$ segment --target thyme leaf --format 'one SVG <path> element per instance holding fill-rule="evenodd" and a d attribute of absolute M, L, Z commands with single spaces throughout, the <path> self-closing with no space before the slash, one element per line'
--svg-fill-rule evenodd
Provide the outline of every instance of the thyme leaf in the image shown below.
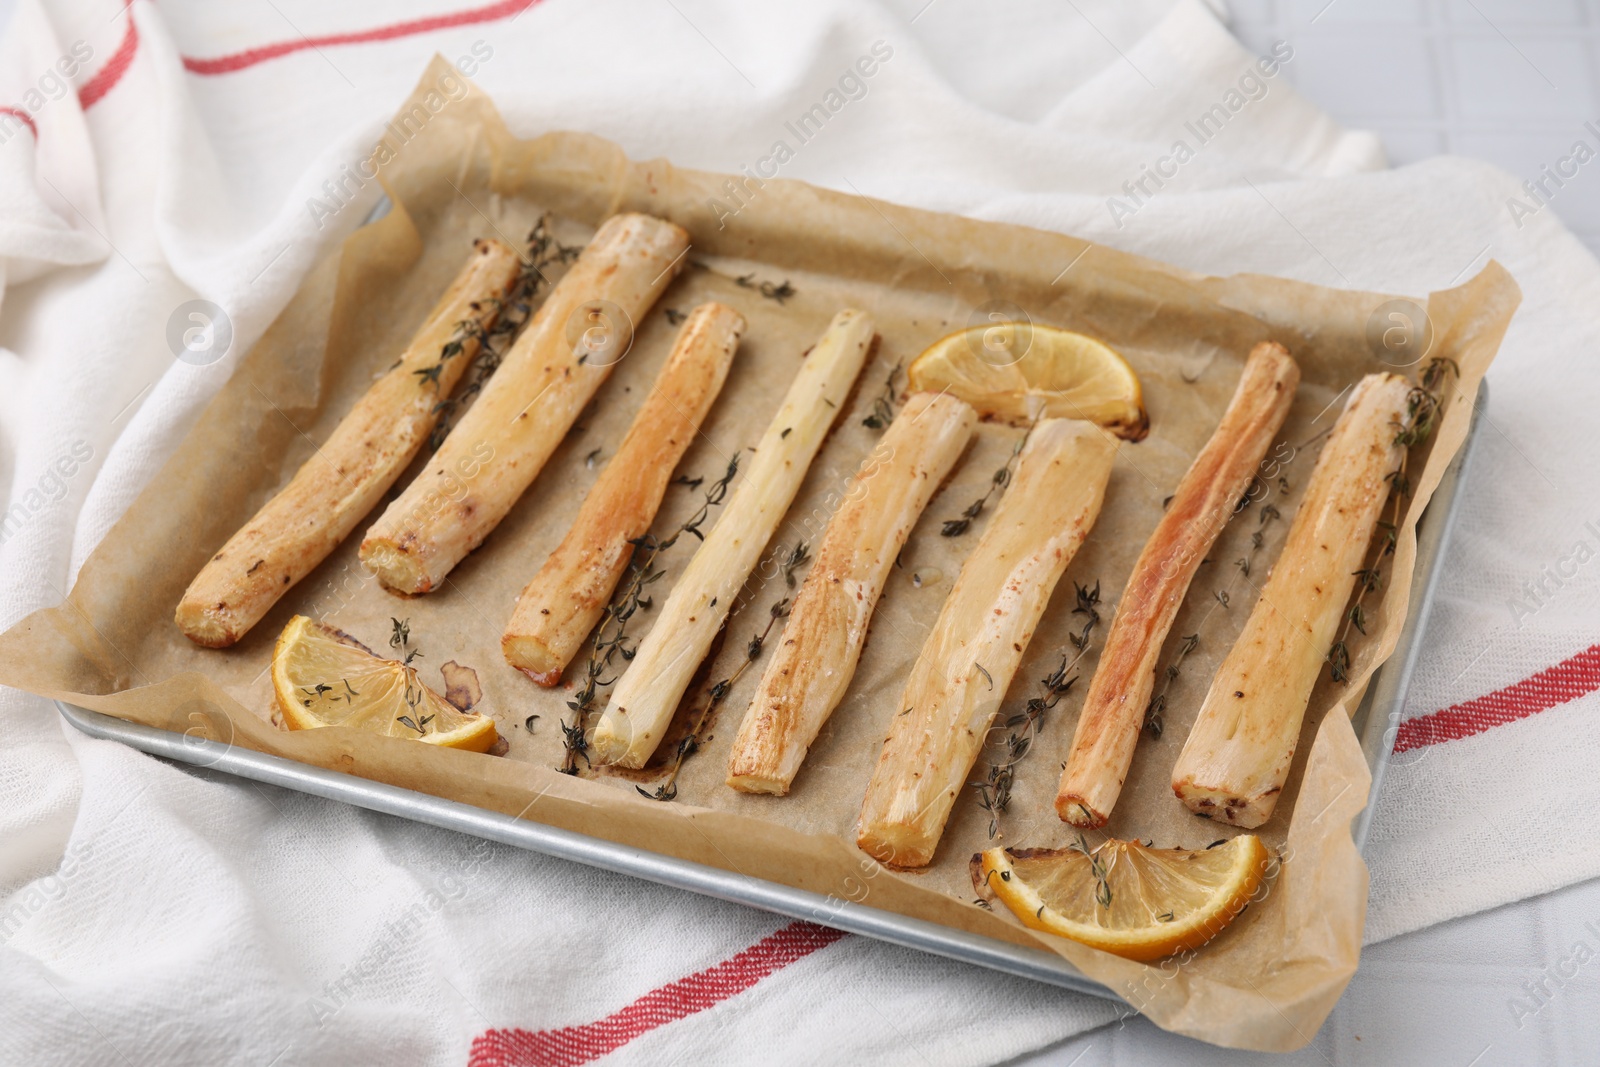
<path fill-rule="evenodd" d="M 792 589 L 796 588 L 795 570 L 810 561 L 809 545 L 802 541 L 797 543 L 784 562 L 781 569 L 787 588 Z"/>
<path fill-rule="evenodd" d="M 781 305 L 789 298 L 798 293 L 786 278 L 781 284 L 775 284 L 770 281 L 758 280 L 755 271 L 735 279 L 735 283 L 741 287 L 757 290 L 762 297 L 774 300 Z"/>
<path fill-rule="evenodd" d="M 871 413 L 862 420 L 863 425 L 873 429 L 884 429 L 894 420 L 894 404 L 897 394 L 896 382 L 903 365 L 898 361 L 890 370 L 887 376 L 881 394 L 874 399 Z"/>

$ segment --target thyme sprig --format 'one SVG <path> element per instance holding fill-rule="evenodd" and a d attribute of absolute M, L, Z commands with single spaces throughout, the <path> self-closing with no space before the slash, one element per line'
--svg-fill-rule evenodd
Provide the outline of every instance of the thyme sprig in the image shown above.
<path fill-rule="evenodd" d="M 425 382 L 431 381 L 437 389 L 445 362 L 462 355 L 469 340 L 476 339 L 479 343 L 478 354 L 473 363 L 470 379 L 447 397 L 439 397 L 432 410 L 440 416 L 429 436 L 429 451 L 437 451 L 452 428 L 466 401 L 481 391 L 532 316 L 535 299 L 552 284 L 544 268 L 574 260 L 582 251 L 581 247 L 564 245 L 555 238 L 550 228 L 552 217 L 548 212 L 539 219 L 528 235 L 528 248 L 517 279 L 503 298 L 490 300 L 498 306 L 498 314 L 492 327 L 486 329 L 478 319 L 459 321 L 452 336 L 441 349 L 439 358 L 433 365 L 414 372 Z"/>
<path fill-rule="evenodd" d="M 1009 486 L 1012 476 L 1012 468 L 1028 437 L 1024 435 L 1017 439 L 1005 464 L 994 472 L 984 494 L 963 510 L 958 518 L 944 521 L 941 527 L 941 537 L 956 537 L 965 534 L 970 527 L 972 521 L 980 516 L 993 497 Z"/>
<path fill-rule="evenodd" d="M 805 541 L 799 541 L 785 559 L 780 568 L 788 589 L 795 589 L 797 582 L 794 571 L 809 562 L 811 558 L 809 546 Z"/>
<path fill-rule="evenodd" d="M 1108 878 L 1108 869 L 1104 861 L 1100 858 L 1095 850 L 1091 850 L 1082 832 L 1076 834 L 1076 839 L 1068 844 L 1069 849 L 1079 852 L 1089 860 L 1091 872 L 1096 882 L 1095 896 L 1097 902 L 1101 907 L 1110 908 L 1113 897 Z"/>
<path fill-rule="evenodd" d="M 714 711 L 723 701 L 737 681 L 761 655 L 767 640 L 776 624 L 790 614 L 792 604 L 790 598 L 784 597 L 772 605 L 764 628 L 752 636 L 745 649 L 745 657 L 728 677 L 715 683 L 708 689 L 706 701 L 695 720 L 694 726 L 678 741 L 666 779 L 653 792 L 636 785 L 636 790 L 647 798 L 665 802 L 677 798 L 676 781 L 684 761 L 699 750 L 703 742 L 703 735 Z M 783 572 L 790 589 L 794 586 L 793 570 L 810 560 L 808 545 L 800 541 L 786 559 Z"/>
<path fill-rule="evenodd" d="M 894 402 L 897 396 L 897 380 L 903 365 L 897 361 L 887 374 L 882 391 L 874 400 L 871 413 L 862 420 L 862 424 L 873 429 L 884 429 L 894 420 Z"/>
<path fill-rule="evenodd" d="M 1087 652 L 1090 635 L 1101 621 L 1098 609 L 1101 593 L 1100 582 L 1097 580 L 1092 590 L 1075 582 L 1076 605 L 1072 610 L 1072 614 L 1085 616 L 1085 620 L 1080 631 L 1068 635 L 1068 639 L 1079 651 L 1079 655 L 1074 660 L 1074 664 Z"/>
<path fill-rule="evenodd" d="M 734 453 L 723 475 L 705 489 L 700 506 L 668 536 L 660 540 L 649 534 L 631 541 L 635 551 L 629 566 L 628 580 L 621 593 L 607 606 L 596 629 L 582 683 L 566 704 L 573 713 L 571 721 L 562 721 L 564 755 L 560 769 L 565 774 L 578 775 L 578 760 L 589 763 L 588 720 L 595 708 L 599 688 L 611 685 L 616 679 L 602 680 L 601 676 L 611 667 L 615 656 L 631 661 L 637 648 L 626 643 L 627 628 L 634 615 L 653 606 L 653 598 L 647 595 L 648 588 L 667 573 L 655 565 L 661 554 L 672 548 L 685 533 L 704 541 L 701 529 L 712 509 L 722 503 L 738 470 L 740 453 Z M 698 487 L 702 479 L 694 479 L 691 485 Z"/>
<path fill-rule="evenodd" d="M 1251 546 L 1244 556 L 1235 561 L 1235 565 L 1247 579 L 1250 575 L 1254 559 L 1264 546 L 1264 531 L 1267 524 L 1282 517 L 1278 509 L 1269 503 L 1262 505 L 1258 513 L 1258 529 L 1252 532 L 1250 539 Z"/>
<path fill-rule="evenodd" d="M 554 235 L 550 225 L 553 218 L 551 213 L 545 212 L 535 224 L 528 237 L 529 249 L 528 261 L 535 272 L 542 274 L 543 267 L 559 263 L 564 264 L 574 262 L 583 252 L 582 246 L 562 244 Z M 548 285 L 549 279 L 544 280 Z"/>
<path fill-rule="evenodd" d="M 409 618 L 401 620 L 391 617 L 392 631 L 389 640 L 389 646 L 406 652 L 403 662 L 405 680 L 404 699 L 411 713 L 398 716 L 396 721 L 423 736 L 427 733 L 426 727 L 434 719 L 434 715 L 418 716 L 417 709 L 423 698 L 422 685 L 416 678 L 416 673 L 410 666 L 413 660 L 422 655 L 421 651 L 410 646 L 410 631 Z M 350 688 L 346 680 L 346 690 Z"/>
<path fill-rule="evenodd" d="M 1406 419 L 1397 433 L 1395 443 L 1410 448 L 1427 440 L 1433 430 L 1442 406 L 1441 390 L 1452 375 L 1459 377 L 1459 365 L 1453 360 L 1446 357 L 1436 357 L 1420 372 L 1418 384 L 1408 394 Z"/>
<path fill-rule="evenodd" d="M 432 365 L 412 371 L 425 384 L 432 383 L 437 393 L 441 385 L 440 375 L 447 361 L 463 354 L 467 341 L 475 339 L 481 343 L 487 338 L 487 332 L 480 319 L 472 318 L 458 321 L 450 338 L 441 348 L 439 356 Z M 474 312 L 482 312 L 483 302 L 473 301 L 468 308 Z M 489 298 L 490 303 L 499 303 L 498 298 Z"/>
<path fill-rule="evenodd" d="M 1405 449 L 1396 470 L 1385 476 L 1390 485 L 1393 509 L 1388 520 L 1380 519 L 1377 525 L 1382 532 L 1376 554 L 1368 566 L 1354 572 L 1357 581 L 1354 599 L 1346 613 L 1340 634 L 1327 655 L 1332 681 L 1348 683 L 1352 659 L 1348 643 L 1351 628 L 1365 636 L 1368 619 L 1364 606 L 1365 597 L 1382 589 L 1384 578 L 1381 568 L 1383 559 L 1395 552 L 1404 505 L 1413 490 L 1406 471 L 1410 449 L 1428 439 L 1435 427 L 1442 405 L 1440 393 L 1452 374 L 1459 375 L 1459 366 L 1448 357 L 1435 357 L 1420 371 L 1418 383 L 1408 393 L 1406 415 L 1397 427 L 1393 443 Z"/>
<path fill-rule="evenodd" d="M 991 763 L 984 781 L 970 783 L 978 792 L 980 806 L 991 814 L 988 835 L 992 840 L 999 832 L 1000 818 L 1009 805 L 1016 767 L 1032 749 L 1045 717 L 1070 690 L 1081 676 L 1073 671 L 1089 650 L 1091 634 L 1100 623 L 1100 584 L 1098 580 L 1092 590 L 1075 582 L 1076 604 L 1072 613 L 1086 617 L 1081 628 L 1068 635 L 1068 640 L 1078 652 L 1071 660 L 1063 653 L 1058 667 L 1041 681 L 1042 695 L 1029 698 L 1022 712 L 1010 716 L 1006 722 L 1005 760 Z"/>
<path fill-rule="evenodd" d="M 422 716 L 419 720 L 415 720 L 409 715 L 401 715 L 397 721 L 416 731 L 420 736 L 425 736 L 427 732 L 425 727 L 434 719 L 433 715 Z M 410 691 L 408 686 L 408 702 Z M 416 706 L 413 704 L 413 711 Z"/>
<path fill-rule="evenodd" d="M 774 300 L 781 305 L 798 292 L 787 279 L 778 285 L 766 280 L 758 280 L 755 271 L 736 278 L 735 283 L 741 287 L 757 290 L 762 297 Z"/>
<path fill-rule="evenodd" d="M 1274 477 L 1279 495 L 1287 495 L 1291 490 L 1291 485 L 1285 473 L 1298 457 L 1332 431 L 1331 426 L 1296 446 L 1281 441 L 1275 448 L 1273 456 L 1263 460 L 1260 469 L 1268 472 L 1265 478 L 1259 472 L 1253 476 L 1245 492 L 1235 506 L 1230 521 L 1246 510 L 1252 502 L 1269 499 L 1272 490 L 1267 479 Z M 1250 535 L 1250 546 L 1245 555 L 1233 562 L 1246 580 L 1250 578 L 1257 554 L 1265 548 L 1266 525 L 1282 518 L 1282 514 L 1274 504 L 1264 501 L 1258 513 L 1258 528 Z M 1228 590 L 1218 589 L 1213 592 L 1213 597 L 1225 610 L 1230 608 L 1231 598 Z M 1278 452 L 1286 447 L 1289 452 L 1288 458 L 1278 459 Z"/>
<path fill-rule="evenodd" d="M 1199 634 L 1195 633 L 1182 638 L 1178 653 L 1165 670 L 1161 690 L 1153 696 L 1146 710 L 1143 729 L 1153 739 L 1159 739 L 1164 729 L 1164 720 L 1163 715 L 1167 702 L 1167 693 L 1180 671 L 1181 663 L 1199 644 Z"/>

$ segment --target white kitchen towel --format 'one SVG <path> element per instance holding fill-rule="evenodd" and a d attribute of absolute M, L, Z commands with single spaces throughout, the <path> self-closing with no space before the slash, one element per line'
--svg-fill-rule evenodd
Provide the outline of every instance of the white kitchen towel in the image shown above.
<path fill-rule="evenodd" d="M 0 52 L 1 455 L 9 488 L 0 553 L 0 626 L 61 599 L 80 563 L 165 458 L 318 256 L 364 219 L 379 190 L 332 183 L 359 160 L 434 52 L 456 62 L 493 96 L 517 135 L 582 128 L 619 141 L 632 155 L 731 171 L 756 159 L 875 43 L 892 51 L 860 95 L 784 165 L 783 175 L 890 200 L 1069 232 L 1211 273 L 1262 271 L 1362 289 L 1418 294 L 1461 282 L 1492 256 L 1510 268 L 1527 295 L 1491 377 L 1494 394 L 1433 628 L 1372 835 L 1369 937 L 1377 939 L 1600 874 L 1600 845 L 1589 828 L 1600 743 L 1594 553 L 1600 550 L 1600 474 L 1594 472 L 1598 266 L 1511 177 L 1454 159 L 1389 172 L 1371 135 L 1342 131 L 1292 91 L 1293 49 L 1261 59 L 1242 50 L 1199 0 L 966 6 L 951 0 L 762 6 L 699 0 L 392 0 L 388 3 L 224 5 L 193 0 L 19 0 Z M 542 1063 L 865 1059 L 958 1064 L 999 1060 L 1114 1018 L 1113 1005 L 292 794 L 173 767 L 65 728 L 47 702 L 7 690 L 0 705 L 0 1063 Z M 175 359 L 168 330 L 207 329 L 222 357 L 205 365 Z M 222 310 L 195 321 L 179 306 L 198 298 Z"/>

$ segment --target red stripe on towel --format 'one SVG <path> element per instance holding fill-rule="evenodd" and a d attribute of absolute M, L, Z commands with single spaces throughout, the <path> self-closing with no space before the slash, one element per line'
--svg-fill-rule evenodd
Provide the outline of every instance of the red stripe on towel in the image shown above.
<path fill-rule="evenodd" d="M 185 69 L 199 75 L 217 75 L 237 72 L 267 61 L 307 50 L 334 46 L 389 41 L 443 29 L 498 20 L 519 14 L 541 0 L 501 0 L 495 3 L 462 11 L 414 19 L 372 29 L 298 38 L 213 58 L 183 57 Z"/>
<path fill-rule="evenodd" d="M 1405 721 L 1397 730 L 1394 751 L 1398 753 L 1433 744 L 1466 738 L 1569 702 L 1600 688 L 1600 644 L 1595 644 L 1559 663 L 1502 689 L 1444 709 Z"/>
<path fill-rule="evenodd" d="M 843 932 L 797 920 L 719 964 L 653 990 L 614 1013 L 592 1023 L 549 1030 L 496 1029 L 485 1032 L 474 1040 L 469 1057 L 469 1067 L 577 1067 L 600 1057 L 661 1026 L 712 1007 L 753 986 L 770 975 L 843 937 Z"/>

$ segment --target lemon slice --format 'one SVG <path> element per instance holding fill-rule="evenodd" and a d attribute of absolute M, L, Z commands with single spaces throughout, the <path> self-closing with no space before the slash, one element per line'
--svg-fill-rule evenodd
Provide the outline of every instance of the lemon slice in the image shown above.
<path fill-rule="evenodd" d="M 461 711 L 420 682 L 416 670 L 397 661 L 381 658 L 348 634 L 304 616 L 295 616 L 280 635 L 273 655 L 272 676 L 277 702 L 290 729 L 346 726 L 393 737 L 413 739 L 440 746 L 484 752 L 499 738 L 493 718 Z"/>
<path fill-rule="evenodd" d="M 1061 329 L 1016 320 L 975 326 L 944 337 L 927 348 L 909 367 L 908 379 L 911 390 L 946 391 L 972 405 L 982 416 L 997 418 L 1015 425 L 1028 425 L 1040 417 L 1064 417 L 1088 420 L 1127 440 L 1142 440 L 1148 431 L 1148 419 L 1142 405 L 1141 385 L 1135 372 L 1119 354 L 1091 337 Z"/>
<path fill-rule="evenodd" d="M 1109 840 L 1091 852 L 1082 846 L 1056 850 L 992 848 L 974 857 L 973 876 L 980 892 L 998 897 L 1025 925 L 1134 960 L 1154 960 L 1203 945 L 1233 921 L 1258 888 L 1269 864 L 1269 854 L 1256 836 L 1243 835 L 1207 850 L 1153 849 L 1135 841 Z"/>

